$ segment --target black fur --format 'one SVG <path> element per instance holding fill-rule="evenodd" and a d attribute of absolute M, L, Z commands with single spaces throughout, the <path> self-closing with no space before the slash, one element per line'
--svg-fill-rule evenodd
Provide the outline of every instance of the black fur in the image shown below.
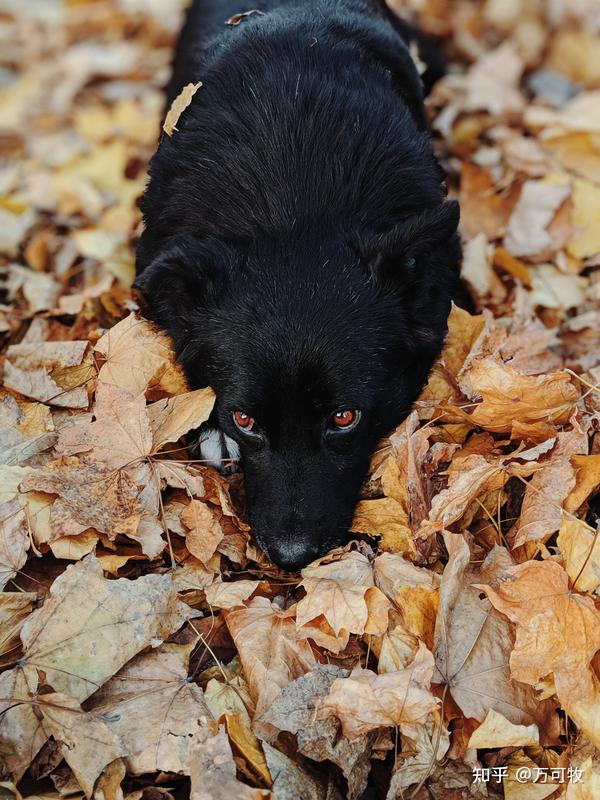
<path fill-rule="evenodd" d="M 421 83 L 401 33 L 375 0 L 276 0 L 246 5 L 238 0 L 197 0 L 191 7 L 177 53 L 168 102 L 191 80 L 204 83 L 180 118 L 172 138 L 164 135 L 150 166 L 150 182 L 143 201 L 145 229 L 138 247 L 138 285 L 148 300 L 153 317 L 171 336 L 192 388 L 211 385 L 217 393 L 217 424 L 241 446 L 253 533 L 259 545 L 278 565 L 295 570 L 345 540 L 360 486 L 376 442 L 406 416 L 442 346 L 459 260 L 457 203 L 446 202 L 441 171 L 433 155 L 425 121 Z M 330 427 L 331 414 L 340 408 L 361 409 L 361 420 L 354 430 L 342 433 Z M 260 438 L 239 432 L 231 416 L 238 409 L 254 417 Z M 236 28 L 224 23 L 234 13 L 252 9 L 265 12 L 246 16 Z"/>

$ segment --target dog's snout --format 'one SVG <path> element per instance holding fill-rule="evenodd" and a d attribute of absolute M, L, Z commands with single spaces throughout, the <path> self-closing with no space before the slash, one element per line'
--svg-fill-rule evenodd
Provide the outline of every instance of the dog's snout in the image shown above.
<path fill-rule="evenodd" d="M 268 549 L 269 558 L 279 567 L 289 572 L 296 572 L 300 570 L 320 555 L 319 548 L 304 541 L 298 538 L 293 538 L 282 536 L 280 539 L 269 544 Z"/>

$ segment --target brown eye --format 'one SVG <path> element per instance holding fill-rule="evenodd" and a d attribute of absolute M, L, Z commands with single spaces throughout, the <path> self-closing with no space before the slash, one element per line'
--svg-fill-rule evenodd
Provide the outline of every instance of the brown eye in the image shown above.
<path fill-rule="evenodd" d="M 356 409 L 343 409 L 336 412 L 332 415 L 331 420 L 334 426 L 339 429 L 348 429 L 354 426 L 358 421 L 360 412 Z"/>
<path fill-rule="evenodd" d="M 244 412 L 237 410 L 233 414 L 233 418 L 235 423 L 237 427 L 246 432 L 252 430 L 255 423 L 254 419 Z"/>

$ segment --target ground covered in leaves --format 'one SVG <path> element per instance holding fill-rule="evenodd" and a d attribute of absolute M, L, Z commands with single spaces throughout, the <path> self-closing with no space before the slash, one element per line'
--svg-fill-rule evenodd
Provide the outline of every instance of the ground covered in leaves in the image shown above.
<path fill-rule="evenodd" d="M 478 798 L 597 800 L 600 792 L 600 543 L 593 497 L 600 483 L 600 13 L 595 0 L 413 0 L 396 8 L 419 22 L 445 46 L 452 68 L 430 99 L 431 119 L 452 192 L 461 200 L 464 268 L 480 313 L 453 310 L 446 347 L 414 411 L 377 451 L 352 528 L 362 536 L 293 577 L 272 568 L 250 542 L 240 474 L 226 479 L 188 458 L 183 436 L 208 416 L 213 400 L 210 390 L 189 393 L 165 338 L 140 317 L 132 291 L 133 245 L 141 223 L 136 203 L 161 123 L 161 94 L 180 11 L 178 0 L 7 0 L 2 9 L 0 220 L 2 298 L 0 327 L 0 796 L 13 798 L 187 798 L 401 798 L 451 800 Z"/>

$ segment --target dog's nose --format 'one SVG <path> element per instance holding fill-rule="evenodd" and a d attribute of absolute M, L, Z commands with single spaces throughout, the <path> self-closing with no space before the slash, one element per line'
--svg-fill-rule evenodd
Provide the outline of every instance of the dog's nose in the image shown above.
<path fill-rule="evenodd" d="M 282 540 L 271 543 L 268 548 L 268 557 L 280 568 L 289 572 L 297 572 L 319 556 L 319 551 L 316 546 L 308 545 L 300 541 L 295 541 L 287 539 Z"/>

